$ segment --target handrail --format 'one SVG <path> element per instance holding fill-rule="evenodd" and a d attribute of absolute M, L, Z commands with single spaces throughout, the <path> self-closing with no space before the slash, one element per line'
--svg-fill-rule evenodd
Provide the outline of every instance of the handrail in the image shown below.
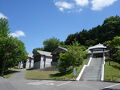
<path fill-rule="evenodd" d="M 105 56 L 103 56 L 102 68 L 101 75 L 101 81 L 104 81 L 104 70 L 105 60 Z"/>

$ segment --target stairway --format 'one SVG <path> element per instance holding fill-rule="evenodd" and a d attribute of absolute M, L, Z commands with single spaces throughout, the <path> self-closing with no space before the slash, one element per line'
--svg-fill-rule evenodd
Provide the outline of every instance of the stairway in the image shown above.
<path fill-rule="evenodd" d="M 83 73 L 80 80 L 89 81 L 89 80 L 96 81 L 100 81 L 101 79 L 102 68 L 103 58 L 92 58 L 92 59 L 89 66 L 87 66 L 83 72 Z"/>

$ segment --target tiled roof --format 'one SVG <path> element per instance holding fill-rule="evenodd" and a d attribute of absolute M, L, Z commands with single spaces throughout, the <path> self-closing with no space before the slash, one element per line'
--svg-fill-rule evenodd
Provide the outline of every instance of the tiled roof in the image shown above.
<path fill-rule="evenodd" d="M 55 49 L 52 53 L 53 54 L 64 52 L 65 52 L 69 51 L 67 49 L 60 46 L 59 47 Z"/>
<path fill-rule="evenodd" d="M 40 55 L 44 55 L 50 57 L 52 57 L 51 52 L 49 52 L 37 50 L 37 51 Z"/>
<path fill-rule="evenodd" d="M 102 44 L 101 45 L 100 43 L 96 45 L 88 48 L 90 50 L 91 49 L 102 48 L 108 48 Z"/>

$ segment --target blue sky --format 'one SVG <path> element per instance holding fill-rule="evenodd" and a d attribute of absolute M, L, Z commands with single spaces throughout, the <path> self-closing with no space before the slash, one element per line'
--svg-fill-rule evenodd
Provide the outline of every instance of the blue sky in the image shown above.
<path fill-rule="evenodd" d="M 98 25 L 101 25 L 104 19 L 110 16 L 120 15 L 120 0 L 1 0 L 0 3 L 0 18 L 3 17 L 8 19 L 9 20 L 10 32 L 13 37 L 17 37 L 24 42 L 28 53 L 31 53 L 33 48 L 40 47 L 44 46 L 43 45 L 43 41 L 49 38 L 54 37 L 55 37 L 63 41 L 66 39 L 69 34 L 75 33 L 80 31 L 83 29 L 90 29 Z"/>

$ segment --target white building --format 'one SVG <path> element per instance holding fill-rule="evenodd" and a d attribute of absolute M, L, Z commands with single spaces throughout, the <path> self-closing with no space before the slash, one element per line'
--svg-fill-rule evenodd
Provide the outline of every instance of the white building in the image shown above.
<path fill-rule="evenodd" d="M 26 62 L 26 67 L 24 68 L 29 69 L 34 68 L 34 61 L 33 54 L 29 54 L 28 57 L 27 61 Z"/>
<path fill-rule="evenodd" d="M 18 68 L 22 69 L 23 67 L 23 62 L 21 61 L 20 63 L 19 61 Z"/>
<path fill-rule="evenodd" d="M 33 54 L 28 54 L 28 59 L 25 61 L 23 61 L 19 62 L 18 66 L 20 69 L 27 68 L 25 69 L 30 69 L 34 67 L 34 61 Z"/>
<path fill-rule="evenodd" d="M 51 67 L 52 57 L 51 52 L 42 51 L 38 50 L 37 53 L 38 53 L 34 58 L 34 68 L 37 69 L 43 69 L 47 67 Z"/>

